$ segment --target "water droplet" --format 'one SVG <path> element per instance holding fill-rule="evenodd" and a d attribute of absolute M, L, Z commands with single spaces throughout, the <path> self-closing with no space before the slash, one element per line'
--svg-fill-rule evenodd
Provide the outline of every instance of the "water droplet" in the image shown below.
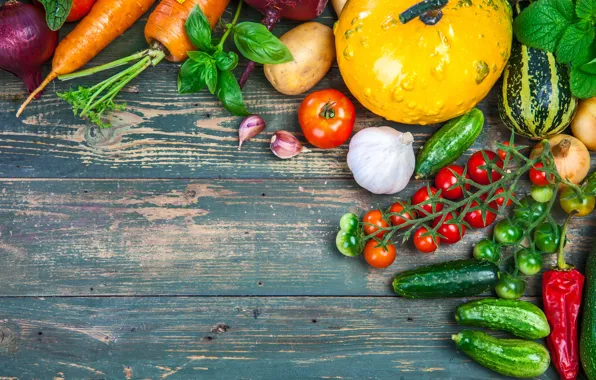
<path fill-rule="evenodd" d="M 344 50 L 343 53 L 343 55 L 346 60 L 350 60 L 353 58 L 354 54 L 354 52 L 351 46 L 352 45 L 347 45 Z"/>
<path fill-rule="evenodd" d="M 344 35 L 346 39 L 349 39 L 354 32 L 354 30 L 350 29 L 349 29 L 345 31 Z"/>
<path fill-rule="evenodd" d="M 370 46 L 369 45 L 369 41 L 367 37 L 362 37 L 360 41 L 361 46 L 366 47 Z"/>
<path fill-rule="evenodd" d="M 363 92 L 364 96 L 368 98 L 372 94 L 372 90 L 369 88 L 365 88 Z"/>
<path fill-rule="evenodd" d="M 397 86 L 396 86 L 393 91 L 392 94 L 393 100 L 398 103 L 402 102 L 404 99 L 403 91 L 402 91 L 401 87 Z"/>
<path fill-rule="evenodd" d="M 407 105 L 408 108 L 413 109 L 416 107 L 416 103 L 414 101 L 410 101 Z"/>
<path fill-rule="evenodd" d="M 415 77 L 410 77 L 412 76 L 408 77 L 407 77 L 401 81 L 401 88 L 406 91 L 412 91 L 415 87 Z"/>
<path fill-rule="evenodd" d="M 360 21 L 360 18 L 358 17 L 356 17 L 351 20 L 351 24 L 354 25 Z"/>

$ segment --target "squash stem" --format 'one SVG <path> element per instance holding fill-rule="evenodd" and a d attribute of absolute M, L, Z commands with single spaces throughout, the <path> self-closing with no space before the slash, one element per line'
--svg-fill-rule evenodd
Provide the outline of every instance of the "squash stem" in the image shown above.
<path fill-rule="evenodd" d="M 399 19 L 402 24 L 406 24 L 414 19 L 422 16 L 428 12 L 435 11 L 442 9 L 448 2 L 448 0 L 424 0 L 414 5 L 403 12 L 399 15 Z"/>

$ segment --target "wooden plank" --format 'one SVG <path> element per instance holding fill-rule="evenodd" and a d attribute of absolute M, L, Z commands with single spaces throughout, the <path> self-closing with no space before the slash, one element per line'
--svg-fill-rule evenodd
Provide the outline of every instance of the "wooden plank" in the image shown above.
<path fill-rule="evenodd" d="M 198 378 L 239 379 L 308 379 L 312 378 L 337 379 L 389 378 L 416 379 L 454 378 L 461 379 L 495 379 L 499 376 L 473 362 L 455 348 L 450 336 L 462 330 L 453 320 L 452 313 L 461 300 L 419 301 L 388 298 L 312 298 L 308 297 L 286 298 L 183 298 L 3 298 L 0 314 L 0 328 L 4 333 L 4 341 L 0 343 L 0 376 L 19 378 L 98 379 L 121 378 L 131 379 Z M 555 379 L 557 375 L 552 367 L 542 378 Z"/>
<path fill-rule="evenodd" d="M 472 231 L 459 244 L 441 247 L 437 254 L 425 255 L 416 252 L 410 242 L 399 248 L 399 257 L 393 266 L 385 270 L 371 269 L 362 259 L 344 257 L 336 251 L 334 242 L 339 218 L 348 210 L 360 213 L 373 207 L 389 207 L 397 196 L 374 196 L 360 188 L 351 180 L 21 180 L 0 180 L 0 259 L 3 264 L 0 279 L 0 295 L 165 295 L 392 295 L 390 284 L 394 273 L 420 265 L 470 256 L 473 244 L 491 231 Z M 596 216 L 571 222 L 569 251 L 571 263 L 582 266 L 596 235 Z M 425 183 L 413 182 L 399 197 L 408 197 Z M 529 295 L 539 295 L 538 278 L 530 280 Z"/>

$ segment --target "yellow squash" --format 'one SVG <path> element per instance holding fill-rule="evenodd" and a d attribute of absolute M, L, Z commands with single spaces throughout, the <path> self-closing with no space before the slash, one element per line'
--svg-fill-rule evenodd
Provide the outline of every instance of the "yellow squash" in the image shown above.
<path fill-rule="evenodd" d="M 338 62 L 343 78 L 353 95 L 369 110 L 390 120 L 410 124 L 428 124 L 442 122 L 466 113 L 485 97 L 500 76 L 510 55 L 512 39 L 512 12 L 507 0 L 392 0 L 348 0 L 334 29 Z"/>

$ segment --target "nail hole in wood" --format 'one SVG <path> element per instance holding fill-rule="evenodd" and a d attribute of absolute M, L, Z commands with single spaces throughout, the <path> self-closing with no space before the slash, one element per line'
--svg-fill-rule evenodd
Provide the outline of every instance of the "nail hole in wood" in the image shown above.
<path fill-rule="evenodd" d="M 262 196 L 265 197 L 267 195 L 264 193 L 262 193 Z"/>
<path fill-rule="evenodd" d="M 317 323 L 317 319 L 312 319 L 312 323 Z"/>
<path fill-rule="evenodd" d="M 413 318 L 411 317 L 407 317 L 407 321 L 413 321 Z"/>
<path fill-rule="evenodd" d="M 41 330 L 40 332 L 39 330 L 38 335 L 41 336 L 42 334 Z"/>
<path fill-rule="evenodd" d="M 265 284 L 261 281 L 260 280 L 257 284 L 259 285 L 257 286 L 262 286 Z"/>

